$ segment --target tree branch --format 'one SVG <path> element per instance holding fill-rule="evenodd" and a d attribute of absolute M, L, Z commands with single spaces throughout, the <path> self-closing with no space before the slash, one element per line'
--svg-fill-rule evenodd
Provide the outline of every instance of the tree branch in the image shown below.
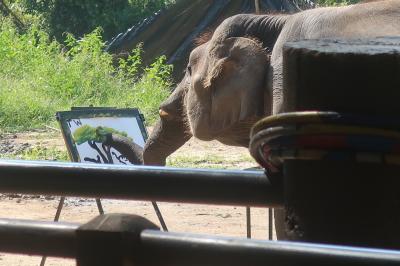
<path fill-rule="evenodd" d="M 107 159 L 98 147 L 96 143 L 93 141 L 88 141 L 89 146 L 96 150 L 101 157 L 104 163 L 107 164 L 109 163 Z"/>

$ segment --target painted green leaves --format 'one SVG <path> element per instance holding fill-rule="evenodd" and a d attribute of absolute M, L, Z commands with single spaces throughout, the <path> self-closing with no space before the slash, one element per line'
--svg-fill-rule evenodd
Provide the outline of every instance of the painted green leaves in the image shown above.
<path fill-rule="evenodd" d="M 119 131 L 112 128 L 100 126 L 96 127 L 92 127 L 88 125 L 84 125 L 75 130 L 73 134 L 73 138 L 75 142 L 77 145 L 81 145 L 83 143 L 90 141 L 92 142 L 103 143 L 106 141 L 107 134 L 115 134 L 127 137 L 127 133 L 125 132 Z"/>

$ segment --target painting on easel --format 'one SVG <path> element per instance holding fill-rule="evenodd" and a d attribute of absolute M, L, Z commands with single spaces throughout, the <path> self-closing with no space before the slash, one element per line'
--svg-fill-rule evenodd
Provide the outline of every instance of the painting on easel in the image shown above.
<path fill-rule="evenodd" d="M 60 125 L 63 137 L 72 162 L 107 164 L 112 164 L 129 165 L 138 164 L 122 155 L 109 141 L 110 132 L 113 136 L 121 136 L 128 141 L 130 146 L 137 147 L 141 150 L 143 148 L 148 135 L 144 123 L 144 117 L 136 108 L 118 109 L 114 108 L 96 107 L 74 107 L 69 111 L 57 112 L 56 117 Z M 168 231 L 167 227 L 156 202 L 152 202 L 153 207 L 164 231 Z M 58 221 L 65 198 L 61 197 L 54 221 Z M 100 199 L 96 200 L 100 215 L 104 213 Z M 43 257 L 41 264 L 43 266 L 47 257 Z"/>
<path fill-rule="evenodd" d="M 114 135 L 125 137 L 139 147 L 143 148 L 147 135 L 144 124 L 144 119 L 137 109 L 131 108 L 127 109 L 105 108 L 81 107 L 79 108 L 72 108 L 71 111 L 57 112 L 56 117 L 60 124 L 65 142 L 72 160 L 76 162 L 106 164 L 120 164 L 127 165 L 132 164 L 115 148 L 109 143 L 107 143 L 107 136 L 111 133 Z"/>

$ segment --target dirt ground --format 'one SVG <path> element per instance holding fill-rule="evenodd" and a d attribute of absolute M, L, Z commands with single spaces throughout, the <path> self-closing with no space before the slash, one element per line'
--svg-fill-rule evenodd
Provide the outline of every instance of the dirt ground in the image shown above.
<path fill-rule="evenodd" d="M 198 233 L 228 236 L 246 237 L 246 214 L 245 207 L 220 206 L 168 203 L 159 202 L 159 206 L 170 231 Z M 34 220 L 52 221 L 59 201 L 59 197 L 39 197 L 16 195 L 0 195 L 0 218 L 36 219 Z M 224 158 L 231 163 L 224 166 L 222 162 L 220 167 L 237 168 L 245 168 L 255 166 L 254 162 L 249 159 L 247 149 L 225 146 L 217 142 L 203 142 L 196 140 L 191 140 L 171 157 L 180 160 L 179 158 L 202 157 Z M 5 151 L 38 145 L 46 145 L 64 149 L 64 144 L 57 131 L 44 136 L 41 132 L 26 133 L 2 136 L 0 146 L 0 153 Z M 67 198 L 60 219 L 62 221 L 82 223 L 86 222 L 98 214 L 94 199 Z M 159 225 L 157 218 L 150 202 L 107 200 L 101 200 L 106 213 L 129 213 L 141 215 Z M 268 215 L 267 209 L 251 208 L 252 238 L 268 239 Z M 39 265 L 41 258 L 39 257 L 17 255 L 0 253 L 0 266 L 24 266 Z M 52 266 L 69 266 L 75 265 L 75 260 L 48 258 L 45 265 Z M 218 164 L 218 160 L 211 163 Z"/>

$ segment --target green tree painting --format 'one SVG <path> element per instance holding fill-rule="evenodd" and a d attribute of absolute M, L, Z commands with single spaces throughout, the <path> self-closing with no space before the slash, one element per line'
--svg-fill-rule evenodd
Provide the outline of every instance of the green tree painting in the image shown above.
<path fill-rule="evenodd" d="M 95 150 L 99 154 L 94 158 L 84 157 L 84 161 L 96 163 L 99 163 L 112 164 L 114 163 L 113 156 L 121 163 L 126 164 L 123 160 L 123 156 L 119 156 L 113 152 L 112 154 L 111 149 L 113 147 L 107 144 L 106 145 L 107 135 L 111 134 L 115 134 L 127 137 L 127 133 L 125 132 L 119 131 L 112 128 L 101 126 L 96 127 L 92 127 L 88 125 L 83 125 L 74 131 L 73 136 L 74 142 L 78 145 L 80 145 L 87 142 L 90 147 Z"/>

